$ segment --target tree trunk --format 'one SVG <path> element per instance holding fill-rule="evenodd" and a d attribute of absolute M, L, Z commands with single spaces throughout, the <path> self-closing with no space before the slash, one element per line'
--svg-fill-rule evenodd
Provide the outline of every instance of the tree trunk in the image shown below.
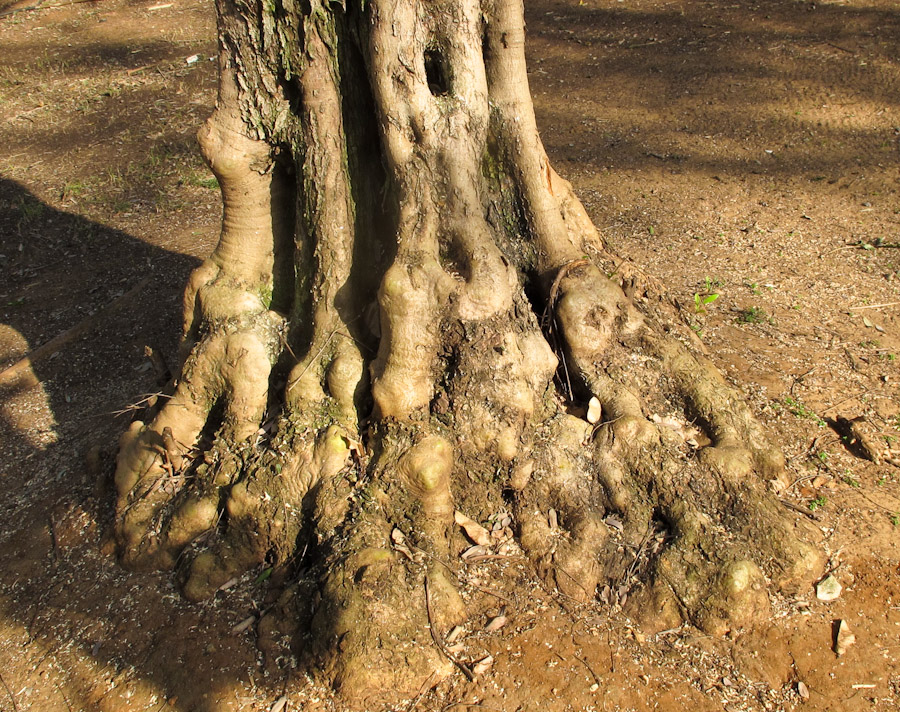
<path fill-rule="evenodd" d="M 821 558 L 795 531 L 796 524 L 769 491 L 782 472 L 783 460 L 738 394 L 693 345 L 671 309 L 637 281 L 603 271 L 613 263 L 574 192 L 551 168 L 538 135 L 526 77 L 522 0 L 377 0 L 345 4 L 274 0 L 218 0 L 220 81 L 217 108 L 199 135 L 202 149 L 221 186 L 225 212 L 219 245 L 191 277 L 184 300 L 184 340 L 180 373 L 164 405 L 123 435 L 117 467 L 117 536 L 124 564 L 139 569 L 177 569 L 189 599 L 208 597 L 233 576 L 262 565 L 290 574 L 300 567 L 319 582 L 311 602 L 299 594 L 282 608 L 303 624 L 310 657 L 349 699 L 413 693 L 434 672 L 454 669 L 434 642 L 467 613 L 455 587 L 454 563 L 467 544 L 454 512 L 483 521 L 493 512 L 508 511 L 515 538 L 546 583 L 583 602 L 628 571 L 643 578 L 627 605 L 649 628 L 667 628 L 685 620 L 715 634 L 752 623 L 768 613 L 767 589 L 802 585 L 817 573 Z"/>

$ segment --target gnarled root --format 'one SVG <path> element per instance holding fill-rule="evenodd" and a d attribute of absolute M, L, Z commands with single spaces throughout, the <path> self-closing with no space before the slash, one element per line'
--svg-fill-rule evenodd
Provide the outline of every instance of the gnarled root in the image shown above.
<path fill-rule="evenodd" d="M 200 140 L 223 189 L 224 215 L 220 245 L 192 276 L 185 298 L 183 364 L 173 395 L 149 423 L 135 423 L 123 437 L 118 461 L 116 529 L 123 562 L 137 568 L 178 568 L 186 596 L 196 600 L 213 594 L 235 576 L 263 565 L 289 577 L 302 570 L 303 593 L 283 598 L 277 609 L 305 624 L 297 639 L 347 696 L 364 702 L 415 693 L 426 680 L 453 671 L 440 637 L 466 614 L 456 587 L 455 567 L 466 542 L 453 522 L 456 509 L 479 521 L 511 505 L 516 536 L 546 583 L 576 601 L 615 601 L 657 630 L 686 620 L 714 633 L 753 624 L 768 612 L 767 589 L 804 585 L 822 562 L 768 489 L 783 469 L 782 458 L 737 392 L 647 300 L 636 301 L 591 260 L 605 249 L 570 186 L 553 171 L 538 137 L 524 70 L 522 5 L 516 0 L 453 0 L 409 6 L 375 0 L 364 5 L 280 4 L 275 15 L 260 3 L 219 3 L 222 44 L 219 106 Z M 599 420 L 578 410 L 593 398 L 601 406 Z M 266 55 L 253 51 L 257 31 L 267 33 Z M 301 33 L 302 50 L 280 44 Z"/>
<path fill-rule="evenodd" d="M 740 396 L 705 358 L 693 352 L 672 333 L 666 334 L 641 319 L 623 293 L 589 265 L 573 269 L 562 282 L 557 316 L 568 350 L 570 370 L 577 373 L 587 393 L 602 404 L 602 417 L 594 427 L 572 417 L 559 423 L 550 456 L 535 465 L 528 484 L 519 483 L 522 517 L 536 510 L 537 523 L 523 524 L 523 543 L 562 592 L 581 601 L 594 597 L 597 585 L 609 587 L 648 628 L 667 628 L 686 620 L 712 633 L 757 623 L 769 611 L 766 591 L 770 581 L 780 591 L 810 583 L 822 566 L 821 555 L 807 543 L 769 489 L 783 473 L 783 459 Z M 549 509 L 562 524 L 554 533 L 546 524 Z"/>

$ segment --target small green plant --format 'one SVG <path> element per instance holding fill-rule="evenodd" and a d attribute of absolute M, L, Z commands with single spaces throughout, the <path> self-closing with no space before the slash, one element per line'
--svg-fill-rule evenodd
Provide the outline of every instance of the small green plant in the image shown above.
<path fill-rule="evenodd" d="M 703 295 L 695 292 L 694 297 L 695 313 L 700 314 L 706 312 L 706 306 L 718 299 L 719 295 L 715 293 Z"/>
<path fill-rule="evenodd" d="M 891 524 L 895 527 L 900 526 L 900 513 L 892 513 L 889 517 Z"/>
<path fill-rule="evenodd" d="M 45 207 L 43 203 L 27 197 L 22 197 L 19 202 L 20 217 L 19 226 L 26 225 L 34 221 L 42 215 Z"/>
<path fill-rule="evenodd" d="M 191 173 L 185 178 L 183 180 L 184 185 L 195 187 L 201 187 L 211 190 L 215 190 L 219 188 L 218 180 L 214 177 L 206 177 L 200 176 L 195 173 Z"/>
<path fill-rule="evenodd" d="M 754 282 L 745 282 L 745 284 L 750 290 L 752 294 L 756 295 L 760 295 L 761 291 L 758 283 Z"/>
<path fill-rule="evenodd" d="M 825 451 L 818 451 L 816 454 L 816 458 L 823 464 L 827 464 L 829 458 L 829 454 Z"/>
<path fill-rule="evenodd" d="M 258 295 L 265 308 L 269 308 L 271 304 L 273 293 L 271 285 L 264 285 L 258 288 Z"/>
<path fill-rule="evenodd" d="M 807 406 L 800 401 L 790 396 L 784 397 L 784 404 L 792 414 L 798 417 L 811 420 L 819 427 L 826 427 L 826 422 Z"/>
<path fill-rule="evenodd" d="M 810 511 L 815 511 L 824 507 L 827 503 L 827 499 L 823 496 L 819 496 L 809 502 L 808 507 Z"/>
<path fill-rule="evenodd" d="M 842 481 L 846 484 L 852 487 L 856 488 L 860 488 L 860 482 L 849 473 L 848 469 L 842 477 Z"/>
<path fill-rule="evenodd" d="M 61 199 L 64 200 L 73 199 L 78 197 L 83 194 L 87 187 L 85 184 L 77 180 L 72 181 L 67 181 L 64 185 L 61 192 Z"/>
<path fill-rule="evenodd" d="M 737 319 L 737 323 L 754 324 L 762 323 L 764 322 L 773 323 L 773 320 L 767 314 L 763 308 L 754 306 L 743 309 L 739 313 Z"/>

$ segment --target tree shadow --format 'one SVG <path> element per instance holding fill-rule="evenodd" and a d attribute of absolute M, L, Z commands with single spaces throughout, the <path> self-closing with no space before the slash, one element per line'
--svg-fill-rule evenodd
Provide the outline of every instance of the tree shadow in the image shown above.
<path fill-rule="evenodd" d="M 230 635 L 230 629 L 253 605 L 244 594 L 198 607 L 180 599 L 168 574 L 137 574 L 124 571 L 99 546 L 113 509 L 109 491 L 110 459 L 116 439 L 130 419 L 112 414 L 158 388 L 157 377 L 142 354 L 146 344 L 174 357 L 180 326 L 180 303 L 183 286 L 197 259 L 151 246 L 123 232 L 47 205 L 19 183 L 0 177 L 0 266 L 5 277 L 0 293 L 0 370 L 73 328 L 84 327 L 79 334 L 0 386 L 0 516 L 8 523 L 0 537 L 0 630 L 7 640 L 20 640 L 18 655 L 35 663 L 35 673 L 24 680 L 16 675 L 23 668 L 0 662 L 7 683 L 17 691 L 19 708 L 27 707 L 29 693 L 47 698 L 31 700 L 42 709 L 124 709 L 128 697 L 140 691 L 182 701 L 177 709 L 215 709 L 217 694 L 255 671 L 257 650 L 251 640 Z"/>
<path fill-rule="evenodd" d="M 806 176 L 818 180 L 837 180 L 850 168 L 861 170 L 892 158 L 897 138 L 887 117 L 898 109 L 897 73 L 891 70 L 900 33 L 900 12 L 881 6 L 848 7 L 836 4 L 800 4 L 760 0 L 740 9 L 733 3 L 707 3 L 701 6 L 669 4 L 653 12 L 616 4 L 598 7 L 590 3 L 552 2 L 529 4 L 529 37 L 532 57 L 531 74 L 542 135 L 552 157 L 634 170 L 645 168 L 712 176 L 760 174 L 776 177 Z M 809 111 L 809 104 L 848 106 L 839 123 Z M 854 109 L 883 111 L 882 126 L 863 127 L 855 118 Z M 573 146 L 554 126 L 579 123 L 587 140 Z M 610 102 L 612 85 L 621 88 Z"/>

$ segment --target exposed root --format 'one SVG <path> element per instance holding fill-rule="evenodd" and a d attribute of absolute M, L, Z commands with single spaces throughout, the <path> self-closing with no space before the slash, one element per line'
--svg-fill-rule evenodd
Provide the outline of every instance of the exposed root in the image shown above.
<path fill-rule="evenodd" d="M 224 212 L 220 245 L 192 276 L 185 295 L 183 361 L 173 393 L 149 423 L 135 423 L 122 438 L 117 469 L 117 536 L 123 562 L 135 568 L 177 568 L 186 596 L 196 600 L 212 595 L 236 575 L 263 566 L 277 568 L 285 581 L 299 568 L 315 586 L 289 588 L 277 609 L 292 620 L 306 657 L 349 697 L 370 708 L 456 670 L 438 642 L 467 613 L 456 587 L 455 563 L 467 544 L 453 521 L 457 508 L 480 521 L 512 502 L 519 541 L 545 582 L 576 601 L 615 600 L 650 628 L 669 628 L 686 620 L 714 634 L 752 625 L 769 613 L 767 590 L 805 585 L 822 561 L 769 491 L 783 471 L 783 459 L 738 393 L 653 305 L 606 276 L 594 258 L 607 253 L 570 185 L 553 171 L 538 136 L 525 76 L 522 7 L 516 0 L 447 0 L 410 6 L 376 0 L 358 7 L 279 5 L 274 16 L 265 4 L 219 3 L 221 41 L 219 106 L 200 136 L 204 151 L 223 188 Z M 578 408 L 594 397 L 601 405 L 601 419 L 589 423 Z M 269 616 L 260 627 L 274 631 L 285 623 Z"/>

